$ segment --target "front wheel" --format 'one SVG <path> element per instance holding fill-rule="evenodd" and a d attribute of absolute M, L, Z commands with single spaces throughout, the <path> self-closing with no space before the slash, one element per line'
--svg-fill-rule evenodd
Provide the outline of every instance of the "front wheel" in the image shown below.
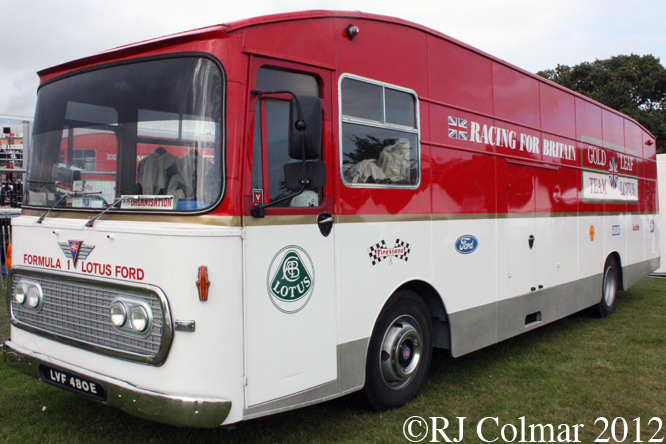
<path fill-rule="evenodd" d="M 609 316 L 614 311 L 619 283 L 619 271 L 616 261 L 613 257 L 609 257 L 606 262 L 604 269 L 602 285 L 602 295 L 601 300 L 595 308 L 594 312 L 596 316 L 601 317 Z"/>
<path fill-rule="evenodd" d="M 411 291 L 398 292 L 381 312 L 370 341 L 366 364 L 366 384 L 361 393 L 365 404 L 373 410 L 382 411 L 401 406 L 414 398 L 422 387 L 428 371 L 432 354 L 432 324 L 427 306 L 417 294 Z"/>

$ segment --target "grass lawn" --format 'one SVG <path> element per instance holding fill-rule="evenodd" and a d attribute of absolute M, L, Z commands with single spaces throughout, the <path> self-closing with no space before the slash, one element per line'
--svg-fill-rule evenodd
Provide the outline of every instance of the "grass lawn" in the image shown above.
<path fill-rule="evenodd" d="M 600 417 L 608 418 L 610 428 L 600 438 L 611 438 L 610 425 L 615 418 L 625 418 L 629 432 L 624 442 L 636 442 L 637 425 L 636 418 L 640 418 L 641 440 L 646 443 L 659 429 L 658 421 L 648 422 L 655 416 L 666 422 L 666 280 L 648 278 L 620 295 L 613 316 L 598 320 L 580 313 L 520 336 L 457 359 L 449 358 L 445 352 L 436 351 L 425 387 L 417 399 L 401 409 L 379 414 L 362 410 L 351 396 L 294 411 L 240 423 L 235 429 L 202 430 L 178 428 L 140 420 L 115 409 L 74 395 L 13 371 L 4 362 L 0 362 L 0 443 L 177 443 L 409 443 L 403 435 L 403 425 L 409 417 L 444 417 L 454 423 L 448 438 L 458 437 L 457 417 L 465 417 L 463 424 L 464 443 L 482 442 L 477 434 L 477 425 L 484 417 L 498 417 L 499 427 L 487 419 L 482 430 L 486 439 L 501 443 L 500 427 L 512 423 L 520 430 L 520 416 L 528 424 L 553 424 L 557 434 L 569 425 L 573 441 L 573 424 L 584 424 L 579 430 L 579 442 L 592 443 L 604 429 L 603 421 L 594 422 Z M 6 302 L 0 303 L 0 341 L 9 338 Z M 623 435 L 622 421 L 616 420 L 615 436 L 621 442 Z M 666 438 L 665 424 L 654 438 Z M 508 442 L 511 437 L 510 428 L 506 428 Z M 431 442 L 431 434 L 421 442 Z"/>

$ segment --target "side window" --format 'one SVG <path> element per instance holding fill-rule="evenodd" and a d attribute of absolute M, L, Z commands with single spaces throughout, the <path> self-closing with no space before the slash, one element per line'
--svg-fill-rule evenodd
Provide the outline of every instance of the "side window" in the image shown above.
<path fill-rule="evenodd" d="M 370 186 L 412 188 L 419 184 L 419 155 L 418 100 L 414 92 L 369 80 L 345 76 L 340 81 L 342 176 L 345 183 L 349 186 Z"/>
<path fill-rule="evenodd" d="M 73 151 L 73 165 L 83 170 L 90 171 L 96 171 L 96 150 L 92 149 L 81 149 Z"/>
<path fill-rule="evenodd" d="M 265 97 L 258 100 L 256 105 L 253 150 L 252 189 L 256 191 L 262 190 L 264 204 L 274 202 L 292 193 L 285 185 L 284 165 L 288 163 L 301 163 L 289 156 L 288 143 L 290 100 L 292 96 L 286 95 L 283 97 Z M 257 89 L 264 90 L 282 91 L 287 90 L 299 95 L 319 96 L 319 86 L 315 77 L 310 75 L 277 70 L 270 68 L 260 68 L 257 75 Z M 299 207 L 318 206 L 321 201 L 321 189 L 308 189 L 298 196 L 275 205 L 279 207 Z"/>

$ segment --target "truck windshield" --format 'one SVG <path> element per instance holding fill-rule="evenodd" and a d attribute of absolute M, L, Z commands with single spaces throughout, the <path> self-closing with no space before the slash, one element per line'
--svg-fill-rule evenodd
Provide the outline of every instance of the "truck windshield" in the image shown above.
<path fill-rule="evenodd" d="M 223 85 L 221 69 L 211 59 L 189 56 L 121 64 L 65 77 L 44 85 L 39 89 L 24 205 L 51 207 L 59 201 L 57 208 L 102 209 L 124 196 L 117 204 L 118 208 L 129 211 L 201 211 L 214 205 L 219 199 L 223 188 L 222 121 Z"/>

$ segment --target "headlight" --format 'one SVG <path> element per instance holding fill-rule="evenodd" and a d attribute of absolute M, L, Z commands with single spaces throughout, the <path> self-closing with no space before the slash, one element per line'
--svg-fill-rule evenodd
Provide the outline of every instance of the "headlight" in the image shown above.
<path fill-rule="evenodd" d="M 109 307 L 109 314 L 111 322 L 117 329 L 125 333 L 142 337 L 149 335 L 152 328 L 153 316 L 150 306 L 144 301 L 122 295 L 115 299 Z"/>
<path fill-rule="evenodd" d="M 41 309 L 43 302 L 43 292 L 41 286 L 38 282 L 21 278 L 17 283 L 15 284 L 13 298 L 19 304 L 23 305 L 25 308 L 31 311 L 38 311 Z"/>
<path fill-rule="evenodd" d="M 38 287 L 34 286 L 29 286 L 27 290 L 26 297 L 26 302 L 28 306 L 33 308 L 37 308 L 40 303 L 41 295 Z"/>
<path fill-rule="evenodd" d="M 110 310 L 110 317 L 111 321 L 116 327 L 120 327 L 124 325 L 126 321 L 127 317 L 125 306 L 120 302 L 116 301 L 111 305 Z"/>
<path fill-rule="evenodd" d="M 15 289 L 14 297 L 15 301 L 19 304 L 23 304 L 25 301 L 25 289 L 22 284 L 18 284 Z"/>
<path fill-rule="evenodd" d="M 130 313 L 130 321 L 132 328 L 139 332 L 143 332 L 147 328 L 149 321 L 148 315 L 145 309 L 141 306 L 137 305 L 138 306 L 133 307 Z"/>

